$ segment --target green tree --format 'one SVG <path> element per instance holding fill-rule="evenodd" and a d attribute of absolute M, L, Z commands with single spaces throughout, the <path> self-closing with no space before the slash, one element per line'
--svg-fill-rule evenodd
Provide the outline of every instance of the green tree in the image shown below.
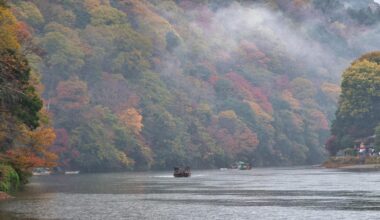
<path fill-rule="evenodd" d="M 380 63 L 375 62 L 371 62 L 371 60 L 376 60 L 376 57 L 380 56 L 380 53 L 377 54 L 373 53 L 369 60 L 364 57 L 353 63 L 351 67 L 346 70 L 343 75 L 342 88 L 342 93 L 340 97 L 339 106 L 336 114 L 337 118 L 335 123 L 342 132 L 352 132 L 354 137 L 361 137 L 373 134 L 374 128 L 380 120 L 380 115 L 378 114 L 380 111 Z"/>
<path fill-rule="evenodd" d="M 132 168 L 134 161 L 127 153 L 127 140 L 122 140 L 119 132 L 120 132 L 118 127 L 116 127 L 117 123 L 116 117 L 106 108 L 97 105 L 94 109 L 87 109 L 86 116 L 89 120 L 84 121 L 76 128 L 72 131 L 70 143 L 73 146 L 77 149 L 79 153 L 78 157 L 74 159 L 74 165 L 78 168 L 85 171 L 118 170 Z"/>
<path fill-rule="evenodd" d="M 80 42 L 76 42 L 71 38 L 66 36 L 70 30 L 59 25 L 54 25 L 54 24 L 49 27 L 60 28 L 60 30 L 49 32 L 45 34 L 41 40 L 41 44 L 48 54 L 45 60 L 46 60 L 47 66 L 53 70 L 54 75 L 60 74 L 62 78 L 68 76 L 76 71 L 84 65 L 84 54 L 78 44 Z"/>
<path fill-rule="evenodd" d="M 17 14 L 16 14 L 19 19 L 25 21 L 26 21 L 31 25 L 35 27 L 39 27 L 40 25 L 44 23 L 44 18 L 37 6 L 31 2 L 27 1 L 20 1 L 17 5 L 18 9 Z"/>
<path fill-rule="evenodd" d="M 341 148 L 346 147 L 348 143 L 352 144 L 352 139 L 365 137 L 373 135 L 375 127 L 376 127 L 380 120 L 380 52 L 373 52 L 364 55 L 353 63 L 343 74 L 342 86 L 342 92 L 340 97 L 338 109 L 336 112 L 336 118 L 332 126 L 332 134 L 337 136 Z"/>
<path fill-rule="evenodd" d="M 30 84 L 30 67 L 25 57 L 13 50 L 8 49 L 0 51 L 0 110 L 8 112 L 30 127 L 31 128 L 36 128 L 39 124 L 39 117 L 38 113 L 42 107 L 42 101 L 38 96 L 33 85 Z"/>
<path fill-rule="evenodd" d="M 122 24 L 127 22 L 127 15 L 124 13 L 120 11 L 115 8 L 108 6 L 103 5 L 97 7 L 90 11 L 91 17 L 91 23 L 96 26 L 97 25 L 107 25 L 118 24 Z"/>

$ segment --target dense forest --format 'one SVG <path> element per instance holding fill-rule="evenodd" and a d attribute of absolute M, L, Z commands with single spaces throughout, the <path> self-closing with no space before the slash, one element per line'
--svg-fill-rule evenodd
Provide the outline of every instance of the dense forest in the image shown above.
<path fill-rule="evenodd" d="M 39 128 L 29 132 L 45 135 L 36 155 L 44 158 L 46 163 L 57 154 L 59 166 L 87 171 L 163 169 L 179 165 L 189 165 L 195 168 L 225 167 L 237 160 L 249 162 L 256 166 L 313 164 L 321 162 L 327 154 L 324 145 L 330 134 L 330 123 L 334 118 L 340 92 L 340 75 L 353 59 L 365 52 L 378 49 L 380 45 L 380 5 L 371 0 L 362 1 L 346 0 L 262 0 L 240 1 L 218 0 L 85 0 L 81 1 L 69 0 L 9 0 L 0 13 L 2 28 L 15 28 L 11 32 L 1 29 L 0 37 L 15 32 L 11 38 L 13 50 L 7 50 L 11 43 L 1 42 L 2 58 L 18 60 L 22 66 L 18 73 L 24 82 L 23 88 L 30 98 L 22 101 L 22 106 L 10 106 L 13 115 L 1 112 L 2 122 L 8 120 L 3 117 L 19 118 L 20 126 L 9 119 L 7 124 L 1 122 L 0 141 L 3 153 L 11 146 L 13 138 L 4 138 L 1 134 L 8 129 L 19 130 L 17 126 Z M 1 86 L 1 102 L 7 106 L 8 96 L 3 96 L 9 87 Z M 47 146 L 55 153 L 45 157 Z M 11 17 L 11 25 L 3 19 Z M 42 94 L 42 101 L 37 98 L 36 93 Z M 35 90 L 27 86 L 33 82 Z"/>
<path fill-rule="evenodd" d="M 55 139 L 55 134 L 54 130 L 49 123 L 49 114 L 42 109 L 43 105 L 40 95 L 42 92 L 42 86 L 39 80 L 39 75 L 36 69 L 32 69 L 27 59 L 27 54 L 34 54 L 38 57 L 37 47 L 27 47 L 26 41 L 31 41 L 32 39 L 25 31 L 24 25 L 18 22 L 4 1 L 0 1 L 0 123 L 0 187 L 0 191 L 8 191 L 13 190 L 21 183 L 26 183 L 30 168 L 41 166 L 52 166 L 56 165 L 57 155 L 49 150 Z"/>

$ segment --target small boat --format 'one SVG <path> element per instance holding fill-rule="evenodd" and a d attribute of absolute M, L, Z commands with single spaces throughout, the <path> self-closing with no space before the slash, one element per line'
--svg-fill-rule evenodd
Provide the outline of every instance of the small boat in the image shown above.
<path fill-rule="evenodd" d="M 73 175 L 81 173 L 79 172 L 81 171 L 73 170 L 65 170 L 65 168 L 57 166 L 58 167 L 54 167 L 52 170 L 51 174 L 56 175 Z"/>
<path fill-rule="evenodd" d="M 250 164 L 244 164 L 238 167 L 240 168 L 237 169 L 242 170 L 251 170 L 252 168 Z"/>
<path fill-rule="evenodd" d="M 51 173 L 51 171 L 47 168 L 39 167 L 34 169 L 33 168 L 32 174 L 33 176 L 37 176 L 50 175 Z"/>
<path fill-rule="evenodd" d="M 237 162 L 235 162 L 231 167 L 232 169 L 245 170 L 251 170 L 252 168 L 250 164 L 245 162 L 239 161 Z"/>
<path fill-rule="evenodd" d="M 191 175 L 190 166 L 189 168 L 188 166 L 184 168 L 174 167 L 174 172 L 173 176 L 176 177 L 190 177 Z"/>
<path fill-rule="evenodd" d="M 63 174 L 68 175 L 73 175 L 78 174 L 81 172 L 79 171 L 65 171 L 65 173 Z"/>

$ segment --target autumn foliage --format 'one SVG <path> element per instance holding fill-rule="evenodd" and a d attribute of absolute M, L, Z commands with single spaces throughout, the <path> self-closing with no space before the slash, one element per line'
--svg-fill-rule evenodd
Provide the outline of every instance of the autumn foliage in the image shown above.
<path fill-rule="evenodd" d="M 0 137 L 4 153 L 23 166 L 52 165 L 55 158 L 49 150 L 58 155 L 58 166 L 85 171 L 168 169 L 178 165 L 188 165 L 199 168 L 227 167 L 236 160 L 243 160 L 257 166 L 272 165 L 294 165 L 318 163 L 327 155 L 323 145 L 329 134 L 329 128 L 339 96 L 339 74 L 344 65 L 365 48 L 373 46 L 359 43 L 363 38 L 376 39 L 376 33 L 369 31 L 376 22 L 376 13 L 351 9 L 334 1 L 283 0 L 261 1 L 178 0 L 174 1 L 140 0 L 105 0 L 59 1 L 36 0 L 22 1 L 10 0 L 12 10 L 1 8 L 0 36 L 7 40 L 0 42 L 0 47 L 10 47 L 24 54 L 29 62 L 18 62 L 26 70 L 30 68 L 31 80 L 42 81 L 29 90 L 29 108 L 18 108 L 17 119 L 7 113 L 3 114 L 9 124 L 1 126 Z M 374 71 L 376 58 L 371 54 L 356 62 L 353 72 L 363 69 Z M 51 119 L 57 138 L 52 142 L 53 132 L 41 117 L 34 117 L 41 114 L 42 103 L 33 95 L 42 91 L 45 112 Z M 22 135 L 13 133 L 7 126 L 15 121 L 26 123 L 33 129 Z M 343 99 L 341 113 L 350 112 L 354 105 Z M 12 92 L 12 96 L 0 96 L 0 102 L 21 98 Z M 32 142 L 28 135 L 36 138 L 45 136 L 45 142 Z M 26 140 L 7 144 L 17 136 Z M 352 109 L 360 115 L 369 109 Z M 355 133 L 356 128 L 347 126 L 346 131 Z M 14 55 L 2 57 L 8 59 L 19 59 Z M 22 155 L 30 155 L 31 161 Z"/>
<path fill-rule="evenodd" d="M 57 155 L 51 152 L 50 149 L 56 137 L 54 130 L 48 123 L 48 116 L 46 112 L 42 110 L 42 101 L 36 88 L 37 87 L 41 88 L 36 72 L 33 71 L 27 59 L 28 56 L 39 56 L 37 46 L 32 42 L 33 40 L 29 27 L 25 23 L 17 21 L 9 7 L 1 5 L 0 8 L 0 122 L 0 162 L 10 164 L 16 170 L 22 180 L 24 174 L 29 172 L 36 167 L 49 167 L 56 166 Z"/>

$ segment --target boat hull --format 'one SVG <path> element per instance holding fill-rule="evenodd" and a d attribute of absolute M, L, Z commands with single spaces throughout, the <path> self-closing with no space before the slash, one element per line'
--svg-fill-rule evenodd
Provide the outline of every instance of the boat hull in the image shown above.
<path fill-rule="evenodd" d="M 176 173 L 172 175 L 175 177 L 190 177 L 191 175 L 191 173 Z"/>

